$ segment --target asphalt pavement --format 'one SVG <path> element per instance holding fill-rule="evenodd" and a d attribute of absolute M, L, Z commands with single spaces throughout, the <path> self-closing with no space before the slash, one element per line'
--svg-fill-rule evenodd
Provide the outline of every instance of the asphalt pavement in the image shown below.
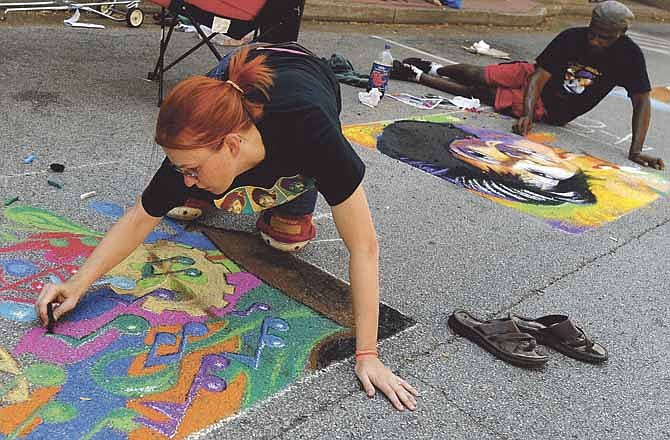
<path fill-rule="evenodd" d="M 382 359 L 421 391 L 418 411 L 398 413 L 380 395 L 370 401 L 358 388 L 351 359 L 302 378 L 291 387 L 234 418 L 217 423 L 192 438 L 273 438 L 590 439 L 670 438 L 670 371 L 664 358 L 670 351 L 668 258 L 670 204 L 665 196 L 610 223 L 577 235 L 563 233 L 540 220 L 475 195 L 372 150 L 356 147 L 367 166 L 365 185 L 381 245 L 381 301 L 416 320 L 418 324 L 381 344 Z M 0 192 L 3 200 L 17 194 L 23 203 L 48 209 L 94 230 L 106 230 L 112 221 L 92 214 L 78 195 L 95 189 L 98 198 L 129 207 L 139 195 L 159 160 L 150 144 L 157 114 L 155 85 L 144 80 L 158 53 L 159 28 L 148 26 L 137 29 L 75 30 L 52 24 L 17 26 L 0 24 L 0 128 Z M 555 34 L 551 31 L 397 27 L 306 24 L 299 40 L 322 56 L 339 53 L 350 59 L 358 71 L 365 71 L 385 40 L 391 43 L 394 57 L 420 56 L 443 62 L 489 63 L 495 60 L 469 54 L 460 46 L 482 39 L 520 59 L 532 59 Z M 559 312 L 573 317 L 589 334 L 608 348 L 611 358 L 605 365 L 586 365 L 549 350 L 549 363 L 543 371 L 528 371 L 503 363 L 463 338 L 454 336 L 446 326 L 449 312 L 462 307 L 483 317 L 504 316 L 511 311 L 533 316 Z M 553 145 L 569 151 L 583 151 L 622 166 L 633 166 L 626 158 L 632 106 L 625 97 L 611 95 L 588 115 L 562 128 L 539 125 L 535 130 L 554 134 Z M 317 238 L 299 256 L 341 278 L 347 279 L 347 251 L 338 236 L 323 199 L 317 207 Z M 636 24 L 633 30 L 645 53 L 653 85 L 669 85 L 670 30 L 666 24 Z M 343 85 L 343 124 L 397 119 L 426 113 L 387 98 L 374 110 L 357 103 L 358 89 Z M 668 112 L 659 106 L 653 112 L 647 151 L 670 161 Z M 209 71 L 215 59 L 203 50 L 168 73 L 168 88 L 189 74 Z M 444 109 L 428 113 L 447 112 L 473 125 L 509 131 L 513 120 L 490 114 Z M 68 165 L 61 190 L 45 184 L 44 165 L 55 161 Z M 253 218 L 208 217 L 207 224 L 253 231 Z M 0 320 L 5 346 L 11 347 L 27 327 Z M 415 94 L 430 93 L 430 88 L 393 80 L 390 90 Z M 185 49 L 195 36 L 179 33 L 172 42 Z M 22 163 L 29 152 L 38 157 L 32 166 Z"/>

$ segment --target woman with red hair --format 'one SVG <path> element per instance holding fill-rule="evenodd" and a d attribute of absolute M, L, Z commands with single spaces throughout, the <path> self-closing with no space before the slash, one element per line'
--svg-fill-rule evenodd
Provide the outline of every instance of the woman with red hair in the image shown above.
<path fill-rule="evenodd" d="M 35 304 L 42 323 L 48 323 L 47 303 L 55 302 L 61 304 L 53 311 L 56 319 L 74 308 L 91 284 L 117 265 L 139 245 L 169 211 L 186 203 L 188 199 L 205 200 L 225 209 L 230 203 L 226 196 L 245 194 L 247 201 L 239 203 L 243 213 L 267 207 L 247 199 L 257 187 L 277 196 L 271 208 L 262 211 L 256 223 L 263 240 L 273 247 L 292 251 L 301 248 L 316 235 L 312 219 L 318 190 L 330 206 L 337 229 L 350 253 L 349 268 L 356 335 L 356 374 L 368 396 L 372 397 L 377 386 L 398 409 L 415 409 L 417 392 L 409 383 L 397 376 L 380 361 L 376 347 L 379 312 L 378 243 L 362 183 L 365 166 L 342 134 L 339 118 L 341 101 L 339 85 L 327 64 L 296 43 L 278 45 L 248 46 L 224 58 L 208 77 L 196 76 L 183 81 L 174 88 L 161 106 L 156 128 L 156 141 L 163 149 L 167 157 L 138 201 L 110 230 L 78 272 L 64 283 L 46 285 Z M 289 178 L 295 191 L 286 191 L 280 184 Z"/>

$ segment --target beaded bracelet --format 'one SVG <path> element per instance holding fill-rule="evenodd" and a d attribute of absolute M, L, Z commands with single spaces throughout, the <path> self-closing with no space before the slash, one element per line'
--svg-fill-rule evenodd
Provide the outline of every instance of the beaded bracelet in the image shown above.
<path fill-rule="evenodd" d="M 371 349 L 373 350 L 357 350 L 355 354 L 355 359 L 358 360 L 363 357 L 370 356 L 378 357 L 379 355 L 378 351 L 375 349 Z"/>

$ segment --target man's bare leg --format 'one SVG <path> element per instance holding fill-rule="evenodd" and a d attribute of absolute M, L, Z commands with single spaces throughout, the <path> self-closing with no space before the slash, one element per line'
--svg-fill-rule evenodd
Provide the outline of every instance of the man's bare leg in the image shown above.
<path fill-rule="evenodd" d="M 391 77 L 420 83 L 433 88 L 459 96 L 476 97 L 488 104 L 493 104 L 495 96 L 496 88 L 485 83 L 484 67 L 466 64 L 457 64 L 445 66 L 416 58 L 408 58 L 403 62 L 395 61 Z"/>
<path fill-rule="evenodd" d="M 401 62 L 417 67 L 422 71 L 433 76 L 437 76 L 448 77 L 455 81 L 465 85 L 486 85 L 484 71 L 484 66 L 480 66 L 462 63 L 461 64 L 443 65 L 418 58 L 407 58 Z"/>
<path fill-rule="evenodd" d="M 496 89 L 476 80 L 470 81 L 480 76 L 483 78 L 483 68 L 480 73 L 475 69 L 470 68 L 476 66 L 460 65 L 465 67 L 457 69 L 449 69 L 449 72 L 463 76 L 468 80 L 465 84 L 449 78 L 445 78 L 427 73 L 417 66 L 410 64 L 402 63 L 396 60 L 394 63 L 390 78 L 416 82 L 438 90 L 447 92 L 458 96 L 475 97 L 488 104 L 492 104 L 494 101 Z"/>
<path fill-rule="evenodd" d="M 468 85 L 479 86 L 487 85 L 485 80 L 484 67 L 466 64 L 455 64 L 441 67 L 435 70 L 439 76 L 448 77 L 462 84 Z"/>
<path fill-rule="evenodd" d="M 473 97 L 478 98 L 485 103 L 490 105 L 494 102 L 495 94 L 495 89 L 485 85 L 465 85 L 452 80 L 423 73 L 419 78 L 419 83 L 435 89 L 447 92 L 458 96 Z"/>

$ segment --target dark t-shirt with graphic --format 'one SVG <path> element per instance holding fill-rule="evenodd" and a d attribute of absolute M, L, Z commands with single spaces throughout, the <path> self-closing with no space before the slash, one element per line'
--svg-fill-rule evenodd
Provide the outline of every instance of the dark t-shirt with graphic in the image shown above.
<path fill-rule="evenodd" d="M 363 178 L 365 169 L 364 165 L 342 133 L 339 118 L 341 99 L 339 86 L 329 67 L 317 57 L 284 50 L 255 49 L 250 52 L 249 58 L 262 54 L 267 55 L 267 63 L 274 71 L 274 83 L 269 92 L 269 102 L 259 92 L 250 98 L 266 102 L 262 119 L 256 123 L 266 149 L 265 159 L 254 168 L 236 177 L 230 187 L 222 194 L 213 194 L 195 187 L 187 187 L 182 176 L 173 169 L 167 158 L 163 163 L 142 195 L 142 205 L 150 215 L 157 217 L 165 215 L 170 209 L 182 205 L 188 197 L 211 201 L 218 207 L 233 213 L 249 214 L 285 203 L 315 187 L 324 197 L 330 206 L 334 206 L 346 200 L 359 185 Z"/>
<path fill-rule="evenodd" d="M 567 29 L 559 34 L 536 59 L 537 64 L 553 75 L 542 90 L 541 97 L 548 114 L 547 120 L 552 123 L 562 125 L 589 111 L 598 103 L 616 86 L 623 86 L 629 94 L 648 92 L 651 88 L 642 51 L 630 38 L 624 35 L 610 47 L 601 53 L 595 53 L 590 50 L 587 37 L 588 27 Z"/>

